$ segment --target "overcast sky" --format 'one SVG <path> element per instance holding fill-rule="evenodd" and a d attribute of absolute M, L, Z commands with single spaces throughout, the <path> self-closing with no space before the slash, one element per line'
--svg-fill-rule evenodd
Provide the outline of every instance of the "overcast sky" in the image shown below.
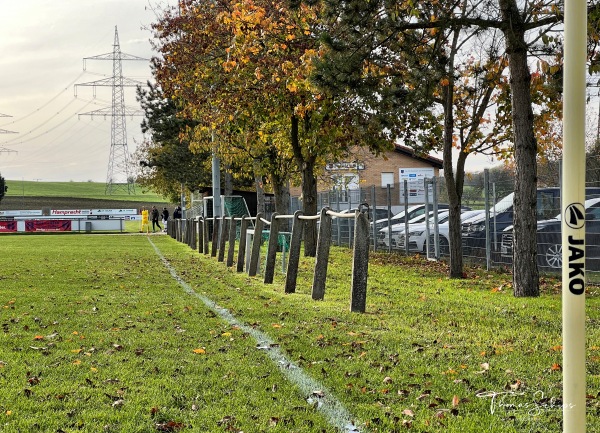
<path fill-rule="evenodd" d="M 157 0 L 22 0 L 18 1 L 2 1 L 0 8 L 0 115 L 12 117 L 0 117 L 0 129 L 17 133 L 0 133 L 0 168 L 0 172 L 5 178 L 14 180 L 73 181 L 106 181 L 111 138 L 111 117 L 79 115 L 111 106 L 111 87 L 96 87 L 95 98 L 93 87 L 78 87 L 75 97 L 75 84 L 81 84 L 112 76 L 112 60 L 88 60 L 83 71 L 83 58 L 112 53 L 116 26 L 122 52 L 146 58 L 152 57 L 149 26 L 156 18 L 150 7 Z M 123 75 L 144 82 L 150 78 L 149 62 L 143 61 L 123 61 Z M 126 120 L 129 152 L 133 152 L 142 138 L 139 125 L 142 118 L 128 116 Z M 137 107 L 133 88 L 125 91 L 125 105 Z M 176 4 L 176 0 L 162 1 L 163 4 Z"/>
<path fill-rule="evenodd" d="M 0 129 L 17 133 L 0 133 L 0 174 L 10 180 L 73 181 L 89 181 L 105 182 L 107 177 L 111 139 L 111 117 L 80 115 L 111 106 L 111 87 L 97 87 L 95 94 L 92 87 L 77 86 L 77 97 L 74 86 L 112 76 L 112 61 L 88 60 L 84 71 L 82 58 L 112 53 L 116 25 L 122 52 L 150 59 L 153 54 L 149 40 L 152 36 L 147 27 L 156 20 L 152 7 L 158 0 L 3 0 L 0 9 Z M 150 78 L 149 62 L 123 61 L 123 75 L 144 82 Z M 127 116 L 128 151 L 132 154 L 142 137 L 139 125 L 142 118 Z M 469 170 L 476 170 L 490 164 L 487 158 L 469 156 Z M 134 90 L 126 89 L 125 104 L 137 108 Z M 176 4 L 177 0 L 160 0 L 160 4 Z"/>

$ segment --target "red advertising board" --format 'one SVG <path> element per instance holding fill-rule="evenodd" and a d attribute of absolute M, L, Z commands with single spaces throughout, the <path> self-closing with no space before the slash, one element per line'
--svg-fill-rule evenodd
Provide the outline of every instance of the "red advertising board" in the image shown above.
<path fill-rule="evenodd" d="M 71 231 L 71 220 L 25 220 L 25 228 L 26 232 L 50 232 L 67 231 Z"/>
<path fill-rule="evenodd" d="M 0 232 L 16 232 L 17 230 L 17 221 L 12 220 L 8 220 L 6 221 L 0 221 Z"/>

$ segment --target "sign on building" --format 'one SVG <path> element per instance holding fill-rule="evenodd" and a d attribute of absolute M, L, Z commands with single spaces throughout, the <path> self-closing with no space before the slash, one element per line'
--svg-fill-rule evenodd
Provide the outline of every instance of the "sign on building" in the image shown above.
<path fill-rule="evenodd" d="M 400 202 L 404 204 L 404 180 L 407 180 L 408 204 L 425 203 L 425 193 L 424 180 L 427 178 L 434 178 L 434 168 L 399 168 L 400 196 Z M 429 197 L 432 197 L 432 186 L 429 184 Z"/>

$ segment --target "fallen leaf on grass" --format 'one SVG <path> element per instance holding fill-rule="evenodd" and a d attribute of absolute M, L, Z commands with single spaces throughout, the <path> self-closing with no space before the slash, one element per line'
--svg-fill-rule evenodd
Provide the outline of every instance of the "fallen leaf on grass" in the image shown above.
<path fill-rule="evenodd" d="M 196 348 L 198 349 L 194 349 L 193 352 L 197 354 L 205 354 L 206 352 L 204 348 Z"/>
<path fill-rule="evenodd" d="M 112 403 L 112 407 L 115 408 L 119 408 L 123 406 L 125 402 L 123 399 L 118 399 Z"/>
<path fill-rule="evenodd" d="M 169 421 L 170 422 L 162 423 L 157 423 L 156 425 L 156 429 L 157 431 L 168 432 L 173 432 L 180 429 L 184 428 L 185 426 L 184 424 L 179 422 Z"/>
<path fill-rule="evenodd" d="M 406 415 L 410 417 L 414 417 L 414 413 L 413 411 L 409 409 L 406 409 L 402 411 L 402 414 Z"/>

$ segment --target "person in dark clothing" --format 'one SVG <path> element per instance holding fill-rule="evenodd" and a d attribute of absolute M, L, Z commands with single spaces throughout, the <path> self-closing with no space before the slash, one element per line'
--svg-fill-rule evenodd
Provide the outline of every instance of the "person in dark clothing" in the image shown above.
<path fill-rule="evenodd" d="M 162 228 L 159 223 L 159 212 L 155 205 L 152 208 L 151 215 L 153 232 L 156 232 L 155 228 L 158 227 L 160 231 Z"/>
<path fill-rule="evenodd" d="M 174 219 L 181 219 L 182 215 L 182 211 L 180 206 L 177 206 L 174 211 L 173 216 Z"/>
<path fill-rule="evenodd" d="M 165 206 L 162 211 L 162 217 L 164 229 L 164 231 L 167 231 L 167 224 L 169 216 L 169 212 L 167 208 Z"/>

